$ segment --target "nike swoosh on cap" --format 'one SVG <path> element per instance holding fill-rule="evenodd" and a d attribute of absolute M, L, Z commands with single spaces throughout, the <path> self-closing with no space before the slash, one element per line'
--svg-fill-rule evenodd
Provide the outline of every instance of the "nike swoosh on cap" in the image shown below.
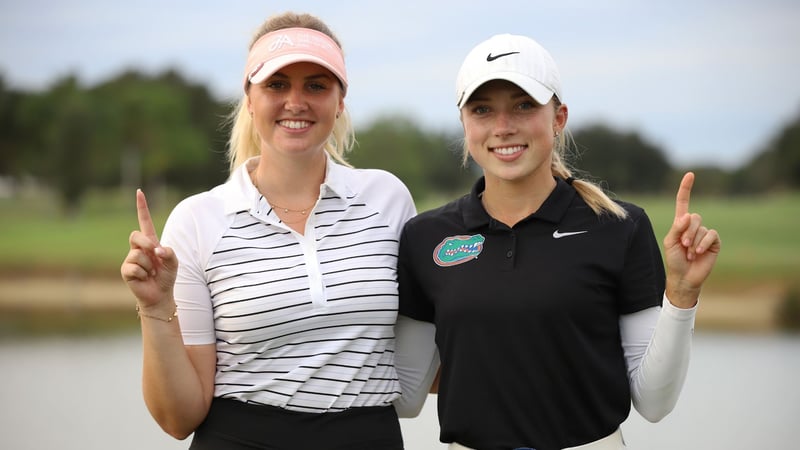
<path fill-rule="evenodd" d="M 568 232 L 560 232 L 558 229 L 553 232 L 553 238 L 558 239 L 562 238 L 581 234 L 589 232 L 586 230 L 582 231 Z"/>
<path fill-rule="evenodd" d="M 518 54 L 521 52 L 515 51 L 514 52 L 500 53 L 502 54 L 493 55 L 489 53 L 486 58 L 486 61 L 490 62 L 502 57 L 507 56 L 514 54 Z"/>

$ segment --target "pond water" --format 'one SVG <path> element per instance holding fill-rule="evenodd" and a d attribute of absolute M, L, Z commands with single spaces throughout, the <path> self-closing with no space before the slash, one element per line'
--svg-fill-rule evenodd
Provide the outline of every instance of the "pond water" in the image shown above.
<path fill-rule="evenodd" d="M 174 440 L 162 432 L 150 417 L 143 403 L 140 384 L 141 364 L 140 336 L 135 334 L 108 337 L 15 339 L 0 341 L 0 406 L 0 448 L 11 450 L 63 449 L 68 450 L 99 450 L 186 449 L 189 443 Z M 695 337 L 691 367 L 681 399 L 673 413 L 658 424 L 649 424 L 634 411 L 622 427 L 630 449 L 665 450 L 713 450 L 800 449 L 800 335 L 749 335 L 697 333 Z M 435 409 L 435 397 L 431 396 L 419 418 L 401 420 L 407 450 L 446 449 L 439 443 Z"/>

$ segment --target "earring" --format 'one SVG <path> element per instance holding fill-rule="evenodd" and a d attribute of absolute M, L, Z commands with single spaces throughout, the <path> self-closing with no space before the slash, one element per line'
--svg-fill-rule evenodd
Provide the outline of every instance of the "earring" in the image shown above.
<path fill-rule="evenodd" d="M 554 134 L 554 138 L 558 138 L 559 137 L 559 133 L 557 130 Z"/>
<path fill-rule="evenodd" d="M 337 120 L 339 118 L 341 113 L 339 112 L 337 112 L 335 116 Z"/>

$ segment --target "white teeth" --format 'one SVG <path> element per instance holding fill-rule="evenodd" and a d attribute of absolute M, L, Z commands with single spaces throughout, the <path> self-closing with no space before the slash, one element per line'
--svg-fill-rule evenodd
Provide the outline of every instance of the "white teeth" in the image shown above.
<path fill-rule="evenodd" d="M 522 146 L 514 146 L 512 147 L 497 147 L 493 149 L 493 153 L 494 152 L 501 155 L 511 155 L 518 152 L 522 151 L 526 147 Z"/>
<path fill-rule="evenodd" d="M 283 126 L 292 129 L 298 129 L 305 128 L 311 125 L 309 124 L 311 123 L 304 121 L 298 121 L 285 120 L 278 122 Z"/>

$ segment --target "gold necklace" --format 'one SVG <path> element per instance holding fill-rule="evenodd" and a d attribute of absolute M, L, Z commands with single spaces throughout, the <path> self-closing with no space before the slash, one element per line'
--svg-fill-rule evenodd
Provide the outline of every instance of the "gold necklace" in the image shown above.
<path fill-rule="evenodd" d="M 298 210 L 296 210 L 285 207 L 280 206 L 275 204 L 265 197 L 267 201 L 274 210 L 282 210 L 283 213 L 298 213 L 304 215 L 306 215 L 309 209 L 313 207 L 316 202 L 308 207 Z"/>
<path fill-rule="evenodd" d="M 286 207 L 280 206 L 276 204 L 271 201 L 261 192 L 258 183 L 258 179 L 256 175 L 251 178 L 256 189 L 264 198 L 276 213 L 281 209 L 284 214 L 291 213 L 298 213 L 304 216 L 307 215 L 308 210 L 312 208 L 316 203 L 316 199 L 310 206 L 297 210 Z"/>

